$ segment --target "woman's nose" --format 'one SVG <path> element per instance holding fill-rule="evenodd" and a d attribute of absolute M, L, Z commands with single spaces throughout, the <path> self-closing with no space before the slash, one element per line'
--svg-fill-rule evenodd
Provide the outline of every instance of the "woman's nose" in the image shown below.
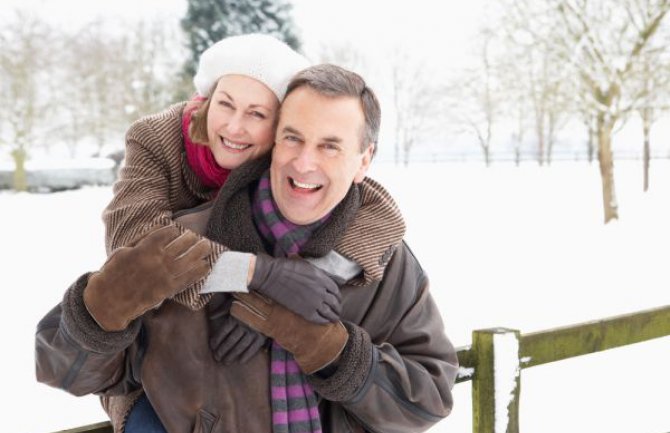
<path fill-rule="evenodd" d="M 237 136 L 241 135 L 244 131 L 244 122 L 241 115 L 233 115 L 229 120 L 226 125 L 226 131 L 232 136 Z"/>

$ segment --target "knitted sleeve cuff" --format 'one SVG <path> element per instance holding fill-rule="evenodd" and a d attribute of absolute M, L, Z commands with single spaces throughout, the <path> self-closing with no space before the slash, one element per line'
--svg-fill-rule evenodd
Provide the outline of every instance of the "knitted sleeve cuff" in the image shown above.
<path fill-rule="evenodd" d="M 353 399 L 364 385 L 371 371 L 373 360 L 373 346 L 369 334 L 362 328 L 350 323 L 344 322 L 350 337 L 340 357 L 336 371 L 328 377 L 322 378 L 315 374 L 306 377 L 317 393 L 327 400 L 343 402 Z"/>
<path fill-rule="evenodd" d="M 66 292 L 61 304 L 62 310 L 62 325 L 67 335 L 83 349 L 87 351 L 106 354 L 119 352 L 128 347 L 135 339 L 139 332 L 141 324 L 139 319 L 134 320 L 125 330 L 116 332 L 109 332 L 102 329 L 91 316 L 86 307 L 83 298 L 83 293 L 91 273 L 86 273 L 79 278 Z"/>
<path fill-rule="evenodd" d="M 253 254 L 231 251 L 224 251 L 215 263 L 200 292 L 202 294 L 217 292 L 248 292 L 247 283 L 250 261 Z"/>

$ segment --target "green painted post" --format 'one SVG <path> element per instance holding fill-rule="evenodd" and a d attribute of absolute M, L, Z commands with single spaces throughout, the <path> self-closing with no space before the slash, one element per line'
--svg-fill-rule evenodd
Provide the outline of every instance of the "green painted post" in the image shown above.
<path fill-rule="evenodd" d="M 520 362 L 519 357 L 519 349 L 520 331 L 501 328 L 485 330 L 473 331 L 472 350 L 475 361 L 475 372 L 472 380 L 473 416 L 473 433 L 519 433 Z"/>

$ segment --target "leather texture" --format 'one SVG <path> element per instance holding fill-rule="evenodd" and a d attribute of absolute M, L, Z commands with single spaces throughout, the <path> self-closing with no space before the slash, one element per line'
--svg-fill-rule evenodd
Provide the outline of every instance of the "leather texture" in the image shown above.
<path fill-rule="evenodd" d="M 231 315 L 252 328 L 276 341 L 280 346 L 292 354 L 304 373 L 310 375 L 329 365 L 338 358 L 348 341 L 348 332 L 341 322 L 322 324 L 316 324 L 308 321 L 284 307 L 254 292 L 236 294 L 231 309 Z"/>

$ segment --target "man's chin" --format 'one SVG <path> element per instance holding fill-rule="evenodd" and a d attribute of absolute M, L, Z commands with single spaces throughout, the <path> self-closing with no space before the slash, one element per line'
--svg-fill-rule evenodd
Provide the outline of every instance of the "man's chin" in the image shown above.
<path fill-rule="evenodd" d="M 320 212 L 314 209 L 302 209 L 292 208 L 286 212 L 280 210 L 283 216 L 290 222 L 297 225 L 308 225 L 318 221 L 328 214 L 328 212 Z"/>

